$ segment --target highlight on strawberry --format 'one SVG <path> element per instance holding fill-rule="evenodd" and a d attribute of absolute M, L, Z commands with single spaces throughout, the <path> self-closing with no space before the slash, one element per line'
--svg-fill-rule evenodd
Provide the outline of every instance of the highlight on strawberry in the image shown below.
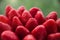
<path fill-rule="evenodd" d="M 45 18 L 43 11 L 40 9 L 36 7 L 33 7 L 28 10 L 23 6 L 20 6 L 17 10 L 12 7 L 13 6 L 8 5 L 7 7 L 6 5 L 5 11 L 5 15 L 0 15 L 0 40 L 60 40 L 60 18 L 58 18 L 57 14 L 59 14 L 55 11 L 50 12 Z"/>

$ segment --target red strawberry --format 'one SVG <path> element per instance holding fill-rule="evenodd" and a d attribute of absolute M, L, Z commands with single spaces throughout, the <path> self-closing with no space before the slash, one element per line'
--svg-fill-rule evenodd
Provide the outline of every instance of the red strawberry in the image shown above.
<path fill-rule="evenodd" d="M 14 16 L 12 20 L 12 26 L 13 30 L 15 30 L 17 26 L 22 25 L 23 25 L 17 16 Z"/>
<path fill-rule="evenodd" d="M 56 20 L 56 21 L 58 32 L 60 32 L 60 18 Z"/>
<path fill-rule="evenodd" d="M 4 40 L 19 40 L 17 36 L 15 35 L 16 34 L 10 31 L 4 31 L 1 35 L 1 39 Z"/>
<path fill-rule="evenodd" d="M 37 11 L 37 14 L 35 15 L 36 21 L 37 19 L 38 24 L 42 24 L 45 20 L 44 16 L 42 12 L 43 11 Z"/>
<path fill-rule="evenodd" d="M 38 40 L 47 40 L 45 39 L 46 37 L 46 31 L 45 26 L 41 25 L 39 25 L 33 29 L 31 33 L 33 33 L 31 34 L 35 36 L 34 37 Z"/>
<path fill-rule="evenodd" d="M 0 22 L 0 39 L 1 37 L 1 33 L 6 30 L 11 30 L 11 27 L 9 25 L 2 22 Z"/>
<path fill-rule="evenodd" d="M 48 20 L 42 24 L 45 26 L 45 27 L 48 34 L 52 33 L 56 33 L 57 31 L 57 26 L 55 20 L 51 19 Z"/>
<path fill-rule="evenodd" d="M 30 35 L 26 35 L 23 40 L 36 40 L 33 35 L 29 34 Z"/>
<path fill-rule="evenodd" d="M 1 22 L 9 24 L 9 19 L 5 16 L 4 15 L 0 15 L 0 22 Z"/>
<path fill-rule="evenodd" d="M 9 12 L 8 17 L 11 21 L 14 16 L 19 16 L 19 15 L 15 9 L 13 9 Z"/>
<path fill-rule="evenodd" d="M 55 34 L 51 34 L 48 36 L 48 40 L 60 40 L 60 33 L 53 33 Z"/>
<path fill-rule="evenodd" d="M 0 22 L 0 35 L 3 31 L 7 30 L 11 30 L 11 27 L 9 25 L 2 22 Z"/>
<path fill-rule="evenodd" d="M 34 18 L 30 18 L 27 22 L 25 26 L 29 31 L 32 31 L 38 24 L 36 19 Z"/>
<path fill-rule="evenodd" d="M 29 19 L 30 18 L 32 18 L 31 14 L 26 10 L 25 10 L 22 15 L 22 16 L 25 21 L 24 20 L 25 25 L 26 23 Z"/>
<path fill-rule="evenodd" d="M 19 18 L 23 25 L 25 26 L 25 22 L 26 22 L 24 18 L 20 15 L 19 14 Z"/>
<path fill-rule="evenodd" d="M 57 20 L 57 12 L 54 12 L 54 11 L 50 13 L 46 16 L 46 20 L 51 19 Z"/>
<path fill-rule="evenodd" d="M 19 38 L 21 38 L 21 39 L 25 36 L 30 33 L 28 29 L 27 29 L 23 26 L 19 26 L 15 29 L 17 30 L 15 31 Z"/>
<path fill-rule="evenodd" d="M 8 14 L 11 10 L 12 8 L 9 4 L 7 7 L 6 5 L 5 11 L 6 9 L 5 13 L 6 11 L 6 15 L 8 18 Z"/>
<path fill-rule="evenodd" d="M 34 17 L 36 15 L 37 11 L 40 11 L 40 9 L 36 7 L 34 7 L 29 10 L 31 15 Z"/>
<path fill-rule="evenodd" d="M 26 7 L 23 6 L 19 7 L 19 9 L 17 11 L 21 16 L 23 12 L 24 12 L 25 8 Z"/>

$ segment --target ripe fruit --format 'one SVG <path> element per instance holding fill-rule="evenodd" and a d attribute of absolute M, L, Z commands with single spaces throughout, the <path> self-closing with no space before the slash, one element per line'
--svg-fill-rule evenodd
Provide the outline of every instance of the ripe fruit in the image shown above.
<path fill-rule="evenodd" d="M 11 26 L 2 22 L 0 22 L 0 36 L 2 32 L 8 30 L 12 31 L 11 30 Z"/>
<path fill-rule="evenodd" d="M 55 20 L 51 19 L 48 20 L 43 23 L 43 24 L 45 27 L 48 34 L 55 33 L 57 32 L 57 26 Z"/>
<path fill-rule="evenodd" d="M 28 29 L 23 26 L 18 26 L 16 29 L 15 33 L 19 36 L 18 37 L 22 39 L 22 38 L 30 33 Z"/>
<path fill-rule="evenodd" d="M 36 15 L 37 11 L 40 11 L 40 9 L 36 7 L 34 7 L 29 10 L 31 15 L 34 17 Z"/>
<path fill-rule="evenodd" d="M 11 32 L 11 28 L 12 29 L 10 25 L 6 24 L 7 23 L 0 22 L 0 40 L 1 38 L 1 33 L 7 30 L 10 30 Z"/>
<path fill-rule="evenodd" d="M 29 11 L 23 6 L 19 7 L 19 9 L 17 10 L 11 7 L 12 6 L 7 6 L 5 9 L 6 14 L 4 15 L 0 15 L 0 40 L 60 40 L 60 32 L 59 34 L 60 30 L 60 18 L 57 17 L 57 12 L 54 11 L 49 13 L 45 18 L 43 14 L 43 13 L 40 9 L 36 7 L 32 7 Z"/>
<path fill-rule="evenodd" d="M 53 12 L 55 11 L 51 12 L 46 16 L 46 20 L 51 19 L 57 20 L 57 12 Z"/>
<path fill-rule="evenodd" d="M 14 9 L 13 9 L 8 13 L 8 17 L 11 21 L 14 16 L 19 16 L 18 12 Z"/>
<path fill-rule="evenodd" d="M 1 38 L 3 40 L 19 40 L 15 33 L 11 31 L 4 31 L 3 33 L 2 31 Z"/>
<path fill-rule="evenodd" d="M 0 15 L 0 22 L 1 22 L 9 24 L 9 19 L 5 16 L 4 15 Z"/>
<path fill-rule="evenodd" d="M 12 8 L 9 4 L 8 6 L 6 6 L 5 10 L 7 18 L 9 15 L 8 15 Z"/>
<path fill-rule="evenodd" d="M 32 32 L 31 32 L 34 37 L 38 40 L 45 40 L 46 35 L 46 31 L 45 26 L 41 25 L 39 25 L 33 29 Z"/>
<path fill-rule="evenodd" d="M 23 40 L 36 40 L 33 35 L 29 34 L 30 35 L 26 35 Z"/>
<path fill-rule="evenodd" d="M 30 18 L 27 22 L 25 26 L 29 31 L 32 31 L 38 24 L 36 19 L 34 18 Z"/>
<path fill-rule="evenodd" d="M 60 33 L 56 33 L 48 35 L 48 40 L 60 40 Z"/>
<path fill-rule="evenodd" d="M 29 11 L 25 10 L 22 15 L 22 16 L 25 21 L 24 20 L 24 25 L 25 25 L 27 21 L 31 18 L 32 18 L 31 13 L 30 15 Z"/>
<path fill-rule="evenodd" d="M 25 8 L 26 7 L 23 6 L 19 7 L 19 9 L 17 11 L 21 16 L 23 12 L 24 12 Z"/>
<path fill-rule="evenodd" d="M 37 11 L 36 16 L 35 14 L 36 21 L 37 19 L 38 24 L 42 24 L 45 20 L 44 16 L 42 12 L 43 11 Z"/>
<path fill-rule="evenodd" d="M 58 32 L 60 32 L 60 18 L 56 20 L 56 21 Z"/>
<path fill-rule="evenodd" d="M 22 25 L 23 25 L 17 16 L 14 16 L 12 20 L 12 27 L 13 31 L 16 30 L 17 26 Z"/>

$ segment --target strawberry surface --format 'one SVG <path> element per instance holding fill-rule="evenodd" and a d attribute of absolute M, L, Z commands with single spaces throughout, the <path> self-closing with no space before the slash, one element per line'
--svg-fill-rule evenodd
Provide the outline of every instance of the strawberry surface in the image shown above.
<path fill-rule="evenodd" d="M 0 40 L 60 40 L 60 18 L 58 18 L 57 12 L 54 11 L 50 12 L 45 18 L 45 15 L 44 15 L 42 10 L 36 7 L 32 7 L 31 9 L 27 10 L 24 6 L 20 6 L 17 10 L 12 7 L 9 5 L 7 7 L 6 5 L 5 11 L 5 15 L 0 15 Z"/>

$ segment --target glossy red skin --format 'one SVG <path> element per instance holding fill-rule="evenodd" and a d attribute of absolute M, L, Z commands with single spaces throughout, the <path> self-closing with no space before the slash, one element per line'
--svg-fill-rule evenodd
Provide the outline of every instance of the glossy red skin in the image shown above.
<path fill-rule="evenodd" d="M 1 38 L 3 40 L 19 40 L 15 33 L 11 31 L 4 31 L 3 33 L 2 31 Z"/>
<path fill-rule="evenodd" d="M 15 31 L 17 27 L 17 26 L 22 25 L 23 25 L 17 16 L 14 16 L 12 20 L 12 27 L 13 31 Z"/>
<path fill-rule="evenodd" d="M 1 38 L 1 34 L 3 31 L 10 30 L 11 32 L 11 28 L 10 25 L 6 24 L 7 23 L 0 22 L 0 38 Z M 0 39 L 0 40 L 1 40 L 2 39 Z"/>
<path fill-rule="evenodd" d="M 47 35 L 46 31 L 45 26 L 41 25 L 39 25 L 33 29 L 31 33 L 37 40 L 46 40 L 46 35 Z"/>
<path fill-rule="evenodd" d="M 60 32 L 60 19 L 57 20 L 57 12 L 55 12 L 54 11 L 50 13 L 46 16 L 46 18 L 44 18 L 44 16 L 42 12 L 39 8 L 34 7 L 30 9 L 29 11 L 26 10 L 24 6 L 21 6 L 21 7 L 20 6 L 18 10 L 13 9 L 11 6 L 8 5 L 8 6 L 6 6 L 5 10 L 6 10 L 5 12 L 6 12 L 6 16 L 0 15 L 0 34 L 1 35 L 0 38 L 2 38 L 2 40 L 19 40 L 20 39 L 20 40 L 47 40 L 47 36 L 48 36 L 48 40 L 60 40 L 60 33 L 56 33 L 58 29 L 58 32 Z M 11 32 L 11 28 L 13 32 Z M 17 36 L 15 35 L 16 32 Z M 52 33 L 55 33 L 55 34 L 52 34 Z M 6 31 L 9 30 L 9 31 Z M 10 26 L 12 26 L 10 27 Z M 13 33 L 13 32 L 15 32 Z M 3 33 L 1 34 L 1 33 Z M 31 34 L 33 34 L 31 35 Z M 20 38 L 18 39 L 18 38 Z M 41 25 L 42 24 L 42 25 Z M 24 27 L 25 26 L 25 27 Z M 12 27 L 12 28 L 11 27 Z M 18 36 L 18 37 L 17 36 Z"/>
<path fill-rule="evenodd" d="M 30 35 L 26 35 L 23 39 L 24 40 L 36 40 L 33 35 L 29 34 Z"/>
<path fill-rule="evenodd" d="M 23 12 L 24 12 L 25 8 L 26 7 L 23 6 L 19 7 L 19 9 L 17 11 L 21 16 Z"/>
<path fill-rule="evenodd" d="M 48 35 L 48 40 L 60 40 L 60 33 L 56 33 Z"/>
<path fill-rule="evenodd" d="M 12 8 L 9 4 L 8 6 L 6 6 L 5 11 L 7 18 L 8 16 L 8 14 L 11 10 Z"/>
<path fill-rule="evenodd" d="M 10 20 L 11 21 L 14 16 L 20 17 L 19 16 L 18 12 L 14 9 L 13 9 L 8 13 L 8 17 Z"/>
<path fill-rule="evenodd" d="M 50 19 L 54 19 L 56 22 L 57 18 L 57 12 L 53 11 L 54 12 L 50 12 L 46 17 L 46 20 Z"/>
<path fill-rule="evenodd" d="M 56 21 L 58 32 L 60 32 L 60 18 L 56 20 Z"/>
<path fill-rule="evenodd" d="M 10 25 L 6 24 L 2 22 L 0 22 L 0 35 L 3 31 L 7 30 L 11 30 L 11 29 Z"/>
<path fill-rule="evenodd" d="M 42 11 L 37 11 L 36 16 L 35 14 L 36 21 L 37 19 L 38 24 L 43 24 L 41 23 L 45 22 L 45 19 L 43 14 Z"/>
<path fill-rule="evenodd" d="M 30 15 L 29 11 L 25 10 L 22 15 L 22 16 L 25 21 L 24 22 L 24 26 L 29 19 L 30 18 L 32 18 L 31 13 Z"/>
<path fill-rule="evenodd" d="M 57 26 L 55 20 L 51 19 L 48 20 L 43 23 L 43 24 L 45 27 L 48 34 L 55 33 L 57 32 Z"/>
<path fill-rule="evenodd" d="M 1 22 L 9 24 L 9 19 L 5 16 L 4 15 L 0 15 L 0 22 Z"/>
<path fill-rule="evenodd" d="M 30 18 L 27 22 L 25 26 L 29 31 L 32 31 L 38 24 L 36 19 L 34 18 Z"/>
<path fill-rule="evenodd" d="M 25 26 L 25 22 L 24 18 L 20 15 L 19 14 L 19 18 L 23 25 L 24 26 Z"/>
<path fill-rule="evenodd" d="M 18 26 L 16 29 L 15 33 L 17 34 L 20 39 L 21 37 L 21 40 L 27 35 L 30 33 L 28 29 L 23 26 Z"/>
<path fill-rule="evenodd" d="M 38 12 L 36 11 L 40 11 L 40 9 L 36 7 L 32 7 L 29 11 L 33 18 L 36 14 Z"/>

